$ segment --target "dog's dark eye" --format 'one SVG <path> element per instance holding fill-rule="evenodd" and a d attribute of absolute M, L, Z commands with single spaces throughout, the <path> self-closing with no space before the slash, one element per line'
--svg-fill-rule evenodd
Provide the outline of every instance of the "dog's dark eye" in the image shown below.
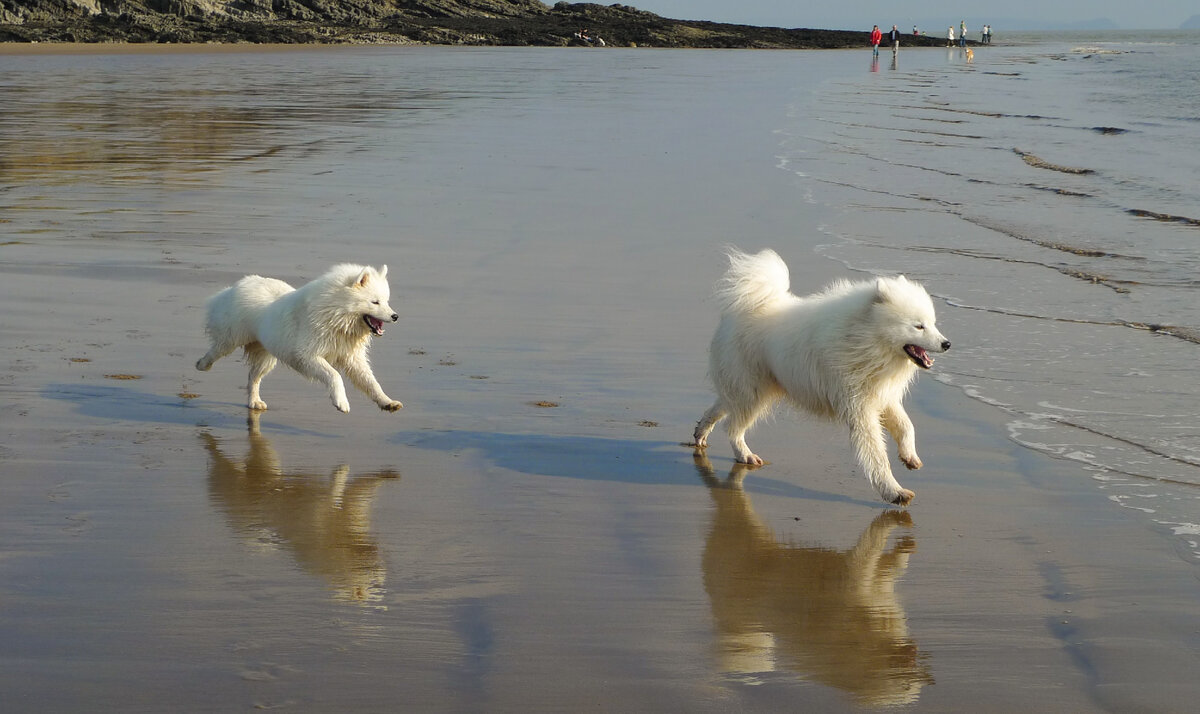
<path fill-rule="evenodd" d="M 923 331 L 926 327 L 922 324 L 918 324 L 914 327 L 918 330 L 919 330 Z"/>
<path fill-rule="evenodd" d="M 371 304 L 377 305 L 381 304 L 379 300 L 375 300 L 371 302 L 373 303 Z"/>

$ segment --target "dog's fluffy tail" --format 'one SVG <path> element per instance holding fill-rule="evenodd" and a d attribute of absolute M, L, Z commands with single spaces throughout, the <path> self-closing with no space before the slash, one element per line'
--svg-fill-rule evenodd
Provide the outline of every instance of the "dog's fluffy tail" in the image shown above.
<path fill-rule="evenodd" d="M 767 249 L 752 255 L 731 247 L 726 250 L 730 265 L 718 284 L 715 294 L 723 314 L 756 312 L 789 294 L 790 280 L 788 267 L 775 251 Z"/>

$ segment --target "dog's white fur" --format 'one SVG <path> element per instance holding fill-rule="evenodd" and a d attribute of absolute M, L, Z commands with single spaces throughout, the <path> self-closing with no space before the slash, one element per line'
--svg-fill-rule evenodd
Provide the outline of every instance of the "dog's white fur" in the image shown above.
<path fill-rule="evenodd" d="M 808 412 L 847 424 L 859 461 L 871 483 L 885 501 L 906 506 L 915 495 L 897 482 L 890 469 L 883 432 L 885 426 L 899 446 L 899 457 L 910 470 L 920 468 L 913 426 L 901 402 L 918 368 L 933 364 L 927 352 L 945 352 L 951 344 L 936 328 L 933 304 L 923 287 L 901 276 L 853 283 L 840 280 L 814 296 L 798 297 L 789 292 L 789 273 L 785 262 L 771 249 L 752 255 L 731 248 L 729 255 L 730 267 L 717 287 L 721 318 L 710 348 L 710 373 L 718 399 L 699 421 L 694 433 L 694 446 L 703 448 L 716 423 L 725 417 L 736 461 L 758 466 L 765 463 L 746 446 L 745 432 L 772 406 L 783 399 Z"/>
<path fill-rule="evenodd" d="M 208 371 L 215 361 L 241 347 L 249 364 L 248 407 L 254 411 L 268 408 L 260 395 L 260 382 L 280 361 L 310 379 L 325 384 L 334 407 L 345 413 L 350 409 L 340 372 L 385 411 L 396 411 L 404 405 L 385 394 L 371 370 L 367 354 L 370 336 L 383 334 L 383 323 L 399 319 L 388 302 L 390 296 L 386 264 L 378 270 L 368 266 L 341 264 L 297 290 L 278 279 L 249 275 L 211 297 L 207 305 L 206 329 L 212 348 L 195 364 L 198 370 Z"/>

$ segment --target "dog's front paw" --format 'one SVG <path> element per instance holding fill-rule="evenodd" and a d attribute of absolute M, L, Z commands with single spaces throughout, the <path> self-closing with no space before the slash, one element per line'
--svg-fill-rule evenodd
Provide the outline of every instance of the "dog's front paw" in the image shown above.
<path fill-rule="evenodd" d="M 248 409 L 255 411 L 260 411 L 267 410 L 268 407 L 266 403 L 260 399 L 258 400 L 253 400 L 248 403 Z"/>
<path fill-rule="evenodd" d="M 752 453 L 748 453 L 737 459 L 737 462 L 743 464 L 756 467 L 758 466 L 762 466 L 766 463 L 762 458 Z"/>
<path fill-rule="evenodd" d="M 398 401 L 393 400 L 387 403 L 380 404 L 380 408 L 385 411 L 390 412 L 394 412 L 399 410 L 403 408 L 403 404 Z"/>
<path fill-rule="evenodd" d="M 908 506 L 914 498 L 916 494 L 912 491 L 907 489 L 900 489 L 899 493 L 888 502 L 897 505 L 904 506 Z"/>
<path fill-rule="evenodd" d="M 334 402 L 334 405 L 337 410 L 343 413 L 349 413 L 350 409 L 348 402 L 343 400 L 339 402 Z"/>
<path fill-rule="evenodd" d="M 901 460 L 909 470 L 916 470 L 922 468 L 923 463 L 919 457 L 914 453 L 908 455 L 901 454 L 900 457 Z"/>

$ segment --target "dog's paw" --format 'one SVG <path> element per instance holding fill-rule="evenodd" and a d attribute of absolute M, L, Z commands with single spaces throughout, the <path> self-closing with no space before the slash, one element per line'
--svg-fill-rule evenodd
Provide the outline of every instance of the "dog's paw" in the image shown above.
<path fill-rule="evenodd" d="M 267 410 L 268 406 L 264 401 L 260 400 L 253 400 L 248 403 L 248 408 L 253 411 L 262 411 Z"/>
<path fill-rule="evenodd" d="M 399 410 L 403 408 L 403 404 L 401 402 L 393 400 L 388 403 L 380 404 L 380 408 L 385 411 L 390 412 L 394 412 Z"/>
<path fill-rule="evenodd" d="M 901 454 L 900 459 L 909 470 L 917 470 L 923 467 L 923 463 L 919 457 L 914 453 L 908 456 Z"/>
<path fill-rule="evenodd" d="M 195 366 L 198 371 L 208 371 L 212 368 L 213 363 L 204 358 L 197 361 Z"/>
<path fill-rule="evenodd" d="M 349 413 L 350 409 L 348 402 L 344 401 L 339 402 L 335 402 L 334 405 L 337 410 L 343 413 Z"/>
<path fill-rule="evenodd" d="M 737 459 L 737 463 L 745 464 L 746 465 L 756 467 L 765 465 L 766 462 L 760 457 L 752 453 L 747 453 L 747 454 Z"/>
<path fill-rule="evenodd" d="M 916 494 L 912 491 L 907 489 L 901 489 L 898 495 L 893 498 L 889 502 L 896 505 L 904 506 L 908 506 L 914 498 Z"/>

